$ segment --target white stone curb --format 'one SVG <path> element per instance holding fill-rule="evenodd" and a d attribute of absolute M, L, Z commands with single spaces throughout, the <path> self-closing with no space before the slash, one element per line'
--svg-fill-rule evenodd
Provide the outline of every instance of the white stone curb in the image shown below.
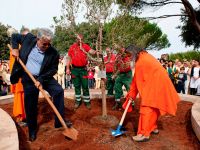
<path fill-rule="evenodd" d="M 179 94 L 179 95 L 181 99 L 181 100 L 185 101 L 189 101 L 193 103 L 194 103 L 191 110 L 191 121 L 192 127 L 196 135 L 200 142 L 200 97 L 198 96 L 187 95 L 183 94 Z"/>
<path fill-rule="evenodd" d="M 14 122 L 8 113 L 4 111 L 5 110 L 0 109 L 0 115 L 1 113 L 0 120 L 0 150 L 19 150 L 19 146 L 18 133 Z"/>

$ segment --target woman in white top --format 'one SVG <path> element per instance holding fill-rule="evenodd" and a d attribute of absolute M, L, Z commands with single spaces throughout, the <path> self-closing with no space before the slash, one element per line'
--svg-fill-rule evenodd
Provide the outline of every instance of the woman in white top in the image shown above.
<path fill-rule="evenodd" d="M 197 91 L 197 89 L 200 85 L 200 66 L 198 61 L 195 61 L 194 66 L 192 68 L 191 72 L 190 87 L 190 94 L 192 95 L 196 95 Z"/>
<path fill-rule="evenodd" d="M 185 82 L 185 93 L 188 94 L 189 92 L 189 86 L 190 76 L 191 66 L 189 61 L 184 61 L 183 65 L 185 69 L 185 73 L 187 74 L 187 80 Z"/>
<path fill-rule="evenodd" d="M 95 66 L 95 72 L 94 76 L 95 80 L 95 89 L 99 89 L 100 87 L 101 78 L 98 77 L 99 70 L 100 72 L 99 66 Z"/>

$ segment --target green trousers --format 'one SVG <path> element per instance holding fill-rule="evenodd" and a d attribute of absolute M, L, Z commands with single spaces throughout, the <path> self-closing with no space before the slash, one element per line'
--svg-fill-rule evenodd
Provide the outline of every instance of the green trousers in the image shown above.
<path fill-rule="evenodd" d="M 75 89 L 75 95 L 76 101 L 81 102 L 81 89 L 82 87 L 83 95 L 83 101 L 86 102 L 90 102 L 89 90 L 88 85 L 88 80 L 87 76 L 88 74 L 86 68 L 82 67 L 81 68 L 73 67 L 71 71 L 72 75 L 72 81 L 74 85 Z"/>
<path fill-rule="evenodd" d="M 120 73 L 118 74 L 116 79 L 115 82 L 114 91 L 115 89 L 115 101 L 120 101 L 120 99 L 123 95 L 123 93 L 122 86 L 124 85 L 127 91 L 129 91 L 131 82 L 132 82 L 132 71 L 131 71 L 124 73 Z"/>
<path fill-rule="evenodd" d="M 106 73 L 107 80 L 106 84 L 106 88 L 108 92 L 107 91 L 107 95 L 115 95 L 113 94 L 114 86 L 115 82 L 114 81 L 112 78 L 112 73 Z"/>

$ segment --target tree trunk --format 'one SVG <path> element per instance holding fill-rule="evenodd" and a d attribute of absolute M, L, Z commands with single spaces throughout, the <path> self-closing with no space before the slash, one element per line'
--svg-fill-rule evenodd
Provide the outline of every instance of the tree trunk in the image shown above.
<path fill-rule="evenodd" d="M 186 12 L 188 15 L 194 26 L 199 33 L 200 33 L 200 26 L 199 22 L 198 22 L 196 17 L 196 13 L 194 9 L 188 0 L 181 0 L 185 8 Z"/>

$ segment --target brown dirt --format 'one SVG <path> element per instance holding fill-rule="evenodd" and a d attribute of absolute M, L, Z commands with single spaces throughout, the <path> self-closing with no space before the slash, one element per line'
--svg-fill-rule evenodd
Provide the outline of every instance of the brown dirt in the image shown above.
<path fill-rule="evenodd" d="M 139 105 L 137 100 L 134 111 L 132 113 L 128 113 L 124 123 L 124 125 L 128 131 L 125 135 L 120 136 L 116 138 L 116 137 L 111 136 L 111 129 L 116 129 L 116 126 L 112 127 L 104 126 L 100 123 L 100 124 L 97 123 L 93 124 L 92 118 L 94 118 L 101 115 L 101 100 L 92 100 L 92 110 L 87 110 L 84 104 L 75 112 L 73 110 L 73 106 L 74 102 L 66 99 L 65 101 L 66 111 L 66 117 L 72 120 L 74 126 L 79 132 L 78 140 L 76 141 L 65 139 L 60 130 L 53 128 L 54 121 L 53 113 L 51 109 L 45 100 L 40 100 L 39 105 L 39 112 L 38 119 L 39 129 L 36 141 L 31 143 L 27 141 L 27 127 L 17 127 L 19 133 L 20 149 L 33 150 L 91 150 L 95 149 L 100 150 L 134 150 L 132 149 L 141 150 L 196 150 L 200 149 L 200 143 L 194 133 L 192 129 L 190 120 L 192 103 L 183 101 L 178 104 L 178 109 L 176 117 L 166 116 L 160 118 L 158 124 L 160 132 L 158 135 L 151 135 L 150 141 L 142 143 L 132 142 L 131 136 L 135 135 L 137 130 Z M 107 102 L 108 108 L 108 113 L 110 116 L 114 116 L 120 120 L 122 115 L 123 111 L 112 111 L 113 100 L 109 99 Z M 1 109 L 2 108 L 10 114 L 12 114 L 12 104 L 0 105 Z"/>

